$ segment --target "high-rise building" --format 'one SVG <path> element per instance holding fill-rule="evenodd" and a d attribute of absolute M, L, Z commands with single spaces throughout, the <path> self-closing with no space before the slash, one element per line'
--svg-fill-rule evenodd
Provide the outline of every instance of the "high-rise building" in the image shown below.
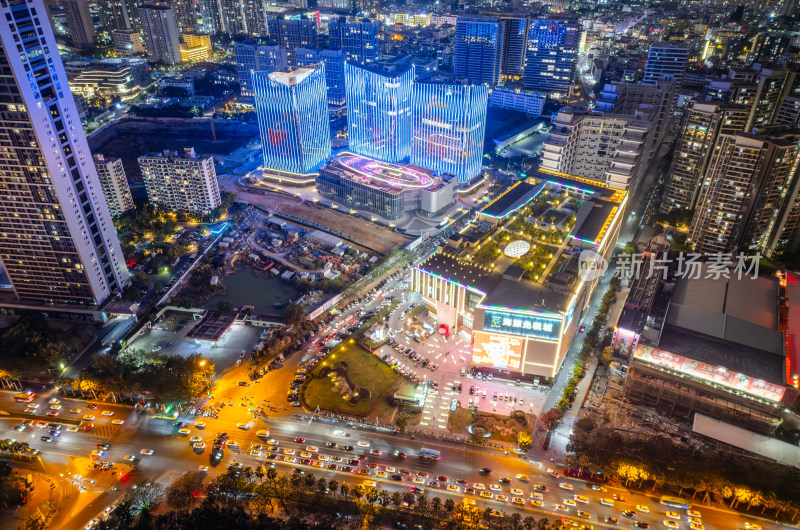
<path fill-rule="evenodd" d="M 308 173 L 331 154 L 330 130 L 327 108 L 327 95 L 324 63 L 295 69 L 264 74 L 257 72 L 252 75 L 255 95 L 255 102 L 263 150 L 264 166 L 271 169 L 295 173 Z"/>
<path fill-rule="evenodd" d="M 235 54 L 238 74 L 242 96 L 253 96 L 253 86 L 251 74 L 254 72 L 262 72 L 269 73 L 275 71 L 284 69 L 288 66 L 286 49 L 278 45 L 258 45 L 245 43 L 245 44 L 235 44 Z"/>
<path fill-rule="evenodd" d="M 139 32 L 133 29 L 124 29 L 120 30 L 112 30 L 112 40 L 114 44 L 114 48 L 119 52 L 123 52 L 125 54 L 137 54 L 145 52 Z"/>
<path fill-rule="evenodd" d="M 675 148 L 672 165 L 668 177 L 661 208 L 664 213 L 674 210 L 694 210 L 703 176 L 706 172 L 717 141 L 721 136 L 730 135 L 745 130 L 750 110 L 748 106 L 715 102 L 706 102 L 698 100 L 692 100 L 687 107 L 681 132 Z"/>
<path fill-rule="evenodd" d="M 262 0 L 210 0 L 210 7 L 201 10 L 201 12 L 209 12 L 213 17 L 213 24 L 215 32 L 235 35 L 246 35 L 254 37 L 262 37 L 267 34 L 267 24 L 265 4 Z M 207 33 L 207 29 L 197 28 Z"/>
<path fill-rule="evenodd" d="M 472 85 L 443 74 L 435 73 L 417 79 L 413 84 L 412 95 L 411 163 L 440 173 L 449 173 L 457 177 L 458 182 L 468 182 L 479 174 L 482 164 L 489 87 L 482 85 Z"/>
<path fill-rule="evenodd" d="M 524 87 L 528 89 L 545 90 L 565 95 L 569 92 L 574 77 L 581 34 L 581 29 L 578 21 L 570 20 L 531 19 L 529 26 L 523 81 Z"/>
<path fill-rule="evenodd" d="M 167 150 L 156 153 L 149 153 L 138 158 L 139 163 L 149 202 L 172 209 L 207 215 L 220 205 L 221 198 L 215 171 L 213 156 L 198 156 L 192 148 L 185 148 L 183 154 Z"/>
<path fill-rule="evenodd" d="M 460 16 L 457 23 L 454 44 L 454 74 L 458 77 L 467 79 L 470 83 L 496 85 L 500 78 L 502 61 L 504 54 L 505 37 L 503 31 L 505 26 L 498 18 L 473 16 Z"/>
<path fill-rule="evenodd" d="M 528 38 L 528 33 L 530 18 L 528 14 L 503 12 L 493 13 L 486 12 L 482 15 L 495 17 L 502 23 L 503 43 L 503 54 L 501 64 L 500 81 L 521 81 L 524 70 Z"/>
<path fill-rule="evenodd" d="M 716 145 L 702 183 L 690 231 L 690 243 L 696 252 L 709 254 L 735 252 L 739 250 L 758 250 L 769 255 L 783 242 L 792 238 L 789 234 L 797 231 L 797 185 L 794 181 L 798 167 L 797 160 L 800 153 L 800 134 L 796 131 L 766 129 L 757 134 L 740 132 L 721 136 Z"/>
<path fill-rule="evenodd" d="M 69 31 L 69 35 L 72 40 L 73 45 L 77 48 L 86 50 L 94 48 L 97 45 L 96 34 L 89 9 L 88 0 L 61 0 L 64 11 L 65 17 Z"/>
<path fill-rule="evenodd" d="M 366 156 L 389 162 L 399 162 L 410 156 L 411 104 L 413 70 L 409 61 L 403 68 L 395 70 L 385 68 L 380 62 L 367 65 L 354 65 L 348 62 L 346 66 L 346 90 L 349 145 L 351 151 Z"/>
<path fill-rule="evenodd" d="M 287 50 L 287 57 L 290 66 L 298 66 L 295 57 L 295 50 L 298 48 L 304 48 L 315 47 L 317 40 L 317 35 L 316 20 L 307 18 L 289 19 L 278 17 L 269 17 L 267 21 L 269 35 L 272 40 L 281 45 Z"/>
<path fill-rule="evenodd" d="M 0 144 L 3 168 L 0 174 L 0 258 L 20 303 L 49 307 L 48 312 L 96 307 L 130 284 L 130 278 L 72 95 L 67 86 L 67 79 L 43 0 L 7 2 L 0 4 Z M 17 46 L 23 42 L 27 53 L 19 53 Z"/>
<path fill-rule="evenodd" d="M 131 193 L 122 162 L 121 158 L 106 158 L 101 154 L 93 155 L 95 165 L 104 195 L 110 212 L 112 216 L 117 216 L 134 208 L 134 204 Z"/>
<path fill-rule="evenodd" d="M 151 61 L 173 65 L 181 62 L 180 45 L 180 37 L 174 10 L 167 6 L 147 4 L 142 4 L 138 9 L 142 31 L 144 38 L 144 44 Z"/>
<path fill-rule="evenodd" d="M 566 107 L 559 110 L 549 137 L 544 144 L 541 165 L 543 169 L 551 170 L 601 182 L 611 188 L 623 190 L 634 190 L 638 184 L 649 152 L 648 139 L 649 122 L 634 115 L 624 115 L 611 113 L 581 112 Z"/>
<path fill-rule="evenodd" d="M 643 78 L 644 81 L 653 81 L 659 79 L 674 79 L 678 85 L 685 71 L 688 59 L 689 51 L 685 46 L 666 43 L 660 43 L 656 44 L 652 44 L 649 50 Z"/>
<path fill-rule="evenodd" d="M 110 32 L 117 30 L 138 30 L 139 26 L 138 19 L 138 10 L 135 0 L 102 0 L 98 2 L 98 10 L 101 22 L 106 29 Z"/>
<path fill-rule="evenodd" d="M 378 60 L 379 53 L 379 43 L 380 25 L 378 21 L 360 20 L 349 21 L 344 17 L 328 21 L 330 48 L 343 49 L 347 55 L 347 60 L 356 63 L 368 64 Z"/>
<path fill-rule="evenodd" d="M 307 66 L 320 63 L 325 65 L 326 82 L 329 105 L 339 107 L 345 104 L 346 98 L 346 90 L 345 69 L 346 55 L 344 51 L 339 49 L 335 50 L 322 50 L 315 48 L 297 48 L 295 51 L 295 60 L 298 67 Z"/>
<path fill-rule="evenodd" d="M 748 123 L 747 130 L 766 127 L 774 124 L 782 101 L 788 94 L 799 76 L 796 72 L 792 72 L 784 69 L 771 69 L 763 68 L 759 72 L 750 119 Z"/>

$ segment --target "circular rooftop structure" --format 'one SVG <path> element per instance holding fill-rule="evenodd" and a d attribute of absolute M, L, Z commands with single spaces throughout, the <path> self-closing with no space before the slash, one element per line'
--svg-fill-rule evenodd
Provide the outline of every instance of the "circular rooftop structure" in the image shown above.
<path fill-rule="evenodd" d="M 435 183 L 432 176 L 419 168 L 389 163 L 351 154 L 337 156 L 338 162 L 350 170 L 365 179 L 381 182 L 397 188 L 426 188 Z"/>
<path fill-rule="evenodd" d="M 504 249 L 504 254 L 511 258 L 518 258 L 526 254 L 530 249 L 531 245 L 528 241 L 522 240 L 517 240 L 509 243 Z"/>

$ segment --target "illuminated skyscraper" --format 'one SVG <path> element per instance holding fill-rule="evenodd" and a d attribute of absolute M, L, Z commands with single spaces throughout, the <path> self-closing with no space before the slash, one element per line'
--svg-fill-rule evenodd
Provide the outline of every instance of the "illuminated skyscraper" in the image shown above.
<path fill-rule="evenodd" d="M 298 48 L 306 48 L 315 46 L 317 39 L 316 20 L 306 18 L 298 19 L 290 19 L 279 17 L 268 17 L 267 24 L 270 38 L 274 41 L 283 46 L 287 51 L 288 62 L 291 67 L 299 66 L 295 58 L 295 50 Z"/>
<path fill-rule="evenodd" d="M 269 73 L 254 72 L 252 76 L 265 168 L 296 173 L 307 173 L 331 154 L 331 148 L 324 63 L 298 68 L 294 70 Z"/>
<path fill-rule="evenodd" d="M 454 74 L 476 84 L 486 84 L 493 85 L 497 84 L 500 78 L 505 41 L 503 31 L 504 25 L 497 17 L 459 16 L 457 24 L 454 45 Z"/>
<path fill-rule="evenodd" d="M 326 82 L 328 95 L 328 104 L 335 106 L 341 106 L 345 104 L 345 67 L 346 55 L 343 50 L 322 50 L 315 48 L 297 48 L 295 51 L 295 59 L 297 66 L 306 66 L 319 63 L 325 63 Z"/>
<path fill-rule="evenodd" d="M 455 174 L 459 182 L 466 182 L 479 174 L 482 163 L 488 96 L 488 87 L 484 85 L 471 85 L 439 73 L 417 79 L 413 85 L 412 100 L 411 163 L 441 173 Z"/>
<path fill-rule="evenodd" d="M 329 37 L 330 47 L 344 50 L 347 55 L 347 60 L 356 63 L 371 63 L 377 61 L 379 54 L 379 40 L 380 26 L 377 21 L 361 20 L 348 21 L 344 16 L 338 19 L 329 21 Z"/>
<path fill-rule="evenodd" d="M 151 4 L 142 4 L 138 9 L 144 40 L 144 44 L 151 61 L 172 65 L 182 62 L 180 51 L 180 36 L 174 10 L 167 6 Z"/>
<path fill-rule="evenodd" d="M 530 21 L 523 81 L 524 88 L 559 92 L 564 95 L 568 92 L 573 80 L 576 65 L 578 48 L 580 43 L 580 26 L 577 21 L 565 20 L 534 19 Z"/>
<path fill-rule="evenodd" d="M 409 61 L 403 68 L 394 71 L 379 64 L 358 66 L 346 63 L 346 82 L 348 129 L 350 151 L 389 162 L 398 162 L 408 157 L 410 153 L 411 101 L 413 70 Z"/>
<path fill-rule="evenodd" d="M 248 43 L 235 44 L 235 54 L 238 74 L 242 96 L 253 96 L 253 86 L 251 76 L 252 72 L 261 72 L 268 73 L 279 70 L 284 69 L 288 66 L 286 49 L 278 45 L 259 45 Z"/>
<path fill-rule="evenodd" d="M 103 319 L 97 307 L 131 283 L 116 233 L 67 79 L 43 0 L 12 0 L 0 4 L 0 149 L 3 167 L 0 176 L 0 258 L 10 279 L 17 301 L 36 308 L 45 306 L 50 314 L 76 311 Z"/>

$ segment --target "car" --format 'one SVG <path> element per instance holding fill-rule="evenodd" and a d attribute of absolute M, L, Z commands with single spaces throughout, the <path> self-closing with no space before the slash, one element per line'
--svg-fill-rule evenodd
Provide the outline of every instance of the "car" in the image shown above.
<path fill-rule="evenodd" d="M 700 518 L 702 517 L 701 513 L 695 510 L 687 510 L 687 514 L 689 517 L 693 517 Z"/>
<path fill-rule="evenodd" d="M 326 445 L 326 447 L 331 448 L 336 448 L 337 446 L 338 445 L 334 442 L 327 442 Z"/>
<path fill-rule="evenodd" d="M 496 500 L 502 502 L 507 502 L 508 500 L 508 496 L 504 495 L 498 495 L 497 497 L 496 495 Z"/>
<path fill-rule="evenodd" d="M 67 431 L 72 432 L 76 432 L 79 430 L 78 426 L 77 426 L 72 425 L 67 427 Z"/>
<path fill-rule="evenodd" d="M 198 469 L 199 472 L 207 472 L 209 471 L 209 467 L 204 465 L 200 465 Z"/>
<path fill-rule="evenodd" d="M 744 527 L 748 530 L 762 530 L 762 528 L 760 524 L 755 523 L 745 522 Z"/>
<path fill-rule="evenodd" d="M 249 430 L 250 428 L 249 424 L 243 423 L 238 423 L 237 422 L 236 427 L 242 430 Z"/>
<path fill-rule="evenodd" d="M 650 510 L 648 506 L 644 505 L 638 505 L 637 503 L 636 507 L 636 511 L 644 513 L 650 513 Z"/>
<path fill-rule="evenodd" d="M 592 490 L 602 492 L 607 492 L 607 488 L 604 487 L 596 484 L 592 484 L 591 487 Z"/>
<path fill-rule="evenodd" d="M 475 483 L 474 482 L 473 487 L 475 490 L 483 490 L 485 489 L 485 485 L 482 483 Z"/>
<path fill-rule="evenodd" d="M 704 530 L 704 526 L 702 523 L 692 522 L 690 524 L 690 528 L 693 530 Z"/>
<path fill-rule="evenodd" d="M 297 443 L 303 443 L 305 442 L 305 438 L 299 437 L 297 437 L 293 440 Z"/>
<path fill-rule="evenodd" d="M 534 500 L 530 500 L 530 505 L 536 507 L 543 507 L 543 503 L 541 500 L 533 499 Z"/>
<path fill-rule="evenodd" d="M 578 516 L 582 518 L 590 519 L 591 518 L 591 514 L 590 512 L 578 510 L 577 513 Z"/>
<path fill-rule="evenodd" d="M 250 385 L 250 383 L 245 381 L 242 381 L 238 383 L 238 386 L 247 387 L 251 386 Z"/>
<path fill-rule="evenodd" d="M 353 451 L 354 449 L 354 447 L 350 445 L 346 445 L 345 447 L 344 445 L 342 449 L 346 451 Z"/>
<path fill-rule="evenodd" d="M 612 507 L 614 506 L 614 501 L 613 499 L 605 498 L 601 498 L 599 502 L 600 502 L 600 504 L 605 506 Z"/>
<path fill-rule="evenodd" d="M 59 411 L 49 411 L 45 414 L 48 416 L 55 417 L 59 415 Z"/>
<path fill-rule="evenodd" d="M 621 512 L 623 516 L 634 518 L 636 517 L 636 513 L 634 511 L 630 510 L 625 510 Z"/>
<path fill-rule="evenodd" d="M 188 435 L 190 434 L 190 430 L 186 428 L 183 428 L 178 430 L 178 434 L 183 436 Z M 118 420 L 113 420 L 116 421 L 120 421 Z"/>
<path fill-rule="evenodd" d="M 570 506 L 576 506 L 576 501 L 573 499 L 563 499 L 563 504 Z"/>
<path fill-rule="evenodd" d="M 284 458 L 283 456 L 283 461 L 288 463 L 292 463 L 296 462 L 296 458 L 291 456 L 285 456 Z"/>
<path fill-rule="evenodd" d="M 514 496 L 522 496 L 525 494 L 524 493 L 521 489 L 515 488 L 511 488 L 510 490 L 510 494 Z"/>
<path fill-rule="evenodd" d="M 536 484 L 532 486 L 534 490 L 540 492 L 548 492 L 549 490 L 547 486 L 539 484 Z"/>
<path fill-rule="evenodd" d="M 313 456 L 313 454 L 309 452 L 305 451 L 304 451 L 300 453 L 300 456 L 303 458 L 312 458 Z"/>
<path fill-rule="evenodd" d="M 136 458 L 135 455 L 126 455 L 122 458 L 126 461 L 130 462 L 134 462 Z"/>
<path fill-rule="evenodd" d="M 649 529 L 649 523 L 647 523 L 643 521 L 638 521 L 634 523 L 634 525 L 635 527 L 645 529 Z"/>
<path fill-rule="evenodd" d="M 331 461 L 336 462 L 342 462 L 343 460 L 341 457 L 337 456 L 331 456 L 330 459 Z"/>
<path fill-rule="evenodd" d="M 666 515 L 667 518 L 675 519 L 679 520 L 680 519 L 680 515 L 679 514 L 675 512 L 667 511 L 665 515 Z"/>
<path fill-rule="evenodd" d="M 124 425 L 125 421 L 126 420 L 118 419 L 114 419 L 111 423 L 118 426 Z M 188 429 L 183 429 L 178 433 L 183 434 L 181 431 L 185 430 L 187 434 L 189 432 Z"/>
<path fill-rule="evenodd" d="M 249 455 L 258 457 L 261 456 L 262 452 L 261 450 L 253 448 L 252 447 L 249 451 Z"/>
<path fill-rule="evenodd" d="M 619 524 L 619 520 L 615 517 L 605 517 L 604 521 L 609 524 L 615 525 Z"/>
<path fill-rule="evenodd" d="M 110 417 L 115 415 L 115 412 L 107 410 L 105 410 L 100 413 L 104 416 Z"/>
<path fill-rule="evenodd" d="M 521 474 L 517 474 L 516 477 L 517 479 L 523 482 L 528 482 L 529 480 L 529 476 L 526 474 L 525 474 L 519 473 Z"/>
<path fill-rule="evenodd" d="M 362 482 L 362 484 L 363 486 L 368 487 L 375 488 L 377 485 L 375 481 L 370 480 L 366 480 Z"/>
<path fill-rule="evenodd" d="M 195 443 L 200 442 L 202 441 L 202 437 L 195 435 L 190 438 L 190 443 Z"/>
<path fill-rule="evenodd" d="M 457 483 L 461 485 L 465 485 L 465 486 L 469 484 L 469 482 L 463 479 L 457 479 L 456 482 Z"/>
<path fill-rule="evenodd" d="M 457 486 L 453 484 L 451 484 L 447 485 L 447 491 L 459 492 L 460 490 L 461 489 Z"/>
<path fill-rule="evenodd" d="M 372 455 L 374 455 L 378 456 L 382 455 L 382 450 L 378 449 L 372 449 L 368 452 Z"/>
<path fill-rule="evenodd" d="M 584 327 L 583 325 L 579 327 L 579 332 L 581 333 L 585 332 L 585 325 Z"/>
<path fill-rule="evenodd" d="M 489 498 L 489 499 L 493 498 L 494 494 L 492 492 L 486 491 L 481 491 L 480 494 L 481 497 L 485 498 Z"/>
<path fill-rule="evenodd" d="M 87 431 L 93 430 L 95 426 L 93 423 L 89 423 L 84 426 L 84 430 Z"/>
<path fill-rule="evenodd" d="M 238 442 L 235 440 L 229 440 L 226 445 L 229 449 L 238 448 Z"/>
<path fill-rule="evenodd" d="M 83 419 L 83 421 L 91 422 L 95 420 L 95 416 L 93 415 L 84 415 L 82 419 Z"/>
<path fill-rule="evenodd" d="M 97 410 L 99 407 L 99 405 L 94 403 L 91 403 L 87 405 L 87 409 L 88 408 L 92 410 Z"/>
<path fill-rule="evenodd" d="M 621 502 L 626 502 L 626 498 L 624 496 L 617 494 L 613 494 L 612 496 L 614 500 Z"/>
<path fill-rule="evenodd" d="M 663 522 L 664 526 L 668 528 L 679 528 L 679 526 L 677 522 L 672 520 L 666 519 Z"/>
<path fill-rule="evenodd" d="M 387 472 L 383 471 L 377 471 L 376 473 L 376 477 L 382 478 L 386 478 L 387 476 Z"/>
<path fill-rule="evenodd" d="M 420 484 L 424 484 L 425 480 L 423 477 L 414 477 L 413 480 L 414 483 Z"/>
<path fill-rule="evenodd" d="M 552 476 L 556 478 L 557 478 L 561 475 L 559 473 L 554 470 L 550 468 L 548 468 L 546 472 Z"/>
<path fill-rule="evenodd" d="M 53 404 L 55 405 L 50 405 L 48 408 L 51 410 L 60 410 L 62 409 L 62 405 L 58 404 Z"/>
<path fill-rule="evenodd" d="M 221 432 L 217 434 L 216 437 L 218 440 L 227 440 L 229 437 L 228 433 L 224 432 Z"/>
<path fill-rule="evenodd" d="M 140 454 L 150 456 L 154 454 L 154 451 L 151 449 L 146 449 L 146 448 L 140 450 Z"/>
<path fill-rule="evenodd" d="M 559 487 L 562 489 L 569 490 L 573 490 L 574 488 L 572 484 L 570 483 L 559 483 Z"/>
<path fill-rule="evenodd" d="M 479 471 L 480 473 L 486 475 L 490 474 L 492 470 L 491 469 L 487 467 L 482 467 L 484 468 L 480 468 Z"/>
<path fill-rule="evenodd" d="M 199 429 L 201 429 L 205 428 L 206 424 L 204 421 L 200 421 L 195 423 L 195 427 Z"/>
<path fill-rule="evenodd" d="M 101 444 L 96 444 L 96 448 L 98 449 L 102 449 L 102 450 L 106 451 L 112 446 L 108 443 L 103 443 Z"/>
<path fill-rule="evenodd" d="M 53 437 L 45 435 L 40 437 L 40 440 L 44 442 L 51 442 L 55 439 Z"/>
<path fill-rule="evenodd" d="M 27 425 L 23 423 L 13 427 L 14 430 L 20 432 L 24 431 Z"/>
<path fill-rule="evenodd" d="M 282 451 L 282 453 L 288 455 L 293 455 L 295 454 L 295 450 L 290 448 L 287 448 Z"/>
<path fill-rule="evenodd" d="M 361 447 L 368 447 L 370 446 L 370 442 L 369 441 L 365 441 L 361 440 L 357 442 L 357 445 Z"/>
<path fill-rule="evenodd" d="M 308 445 L 310 446 L 306 446 L 305 450 L 309 452 L 318 452 L 319 448 L 316 446 L 312 446 Z"/>
<path fill-rule="evenodd" d="M 586 496 L 580 495 L 574 495 L 574 497 L 573 497 L 575 501 L 583 503 L 587 503 L 590 501 L 589 500 Z"/>
<path fill-rule="evenodd" d="M 557 511 L 568 512 L 570 507 L 564 504 L 559 504 L 555 506 Z"/>
<path fill-rule="evenodd" d="M 498 484 L 491 484 L 490 486 L 489 484 L 489 489 L 495 491 L 501 491 L 501 486 Z"/>
<path fill-rule="evenodd" d="M 60 402 L 59 398 L 55 397 L 53 397 L 47 402 L 50 404 L 59 404 Z"/>

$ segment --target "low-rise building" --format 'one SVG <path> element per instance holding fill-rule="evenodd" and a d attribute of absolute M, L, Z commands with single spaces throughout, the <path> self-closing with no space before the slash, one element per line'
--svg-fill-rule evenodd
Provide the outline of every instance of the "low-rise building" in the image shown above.
<path fill-rule="evenodd" d="M 547 93 L 510 86 L 497 86 L 490 91 L 489 98 L 489 106 L 514 110 L 536 117 L 541 115 L 544 104 L 547 99 Z"/>
<path fill-rule="evenodd" d="M 220 205 L 221 199 L 212 156 L 198 156 L 192 148 L 186 148 L 183 153 L 168 151 L 147 154 L 138 158 L 149 202 L 165 206 L 172 209 L 201 214 L 209 213 Z"/>

